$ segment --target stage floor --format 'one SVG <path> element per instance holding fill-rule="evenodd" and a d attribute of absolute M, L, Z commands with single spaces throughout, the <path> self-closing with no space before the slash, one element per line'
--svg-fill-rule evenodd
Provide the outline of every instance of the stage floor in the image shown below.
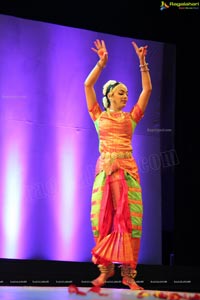
<path fill-rule="evenodd" d="M 24 286 L 26 287 L 12 286 L 0 286 L 0 299 L 3 300 L 69 300 L 77 300 L 81 299 L 86 300 L 129 300 L 145 298 L 146 300 L 167 299 L 174 300 L 183 299 L 196 300 L 200 300 L 200 294 L 196 293 L 185 292 L 167 291 L 156 291 L 150 290 L 136 291 L 132 291 L 128 289 L 101 288 L 100 291 L 91 291 L 91 287 L 78 287 L 78 291 L 84 295 L 74 293 L 70 293 L 68 287 L 32 287 Z"/>

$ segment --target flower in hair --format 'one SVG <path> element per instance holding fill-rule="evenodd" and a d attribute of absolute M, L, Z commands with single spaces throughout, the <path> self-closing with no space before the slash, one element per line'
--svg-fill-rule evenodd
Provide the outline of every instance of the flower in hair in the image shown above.
<path fill-rule="evenodd" d="M 107 109 L 109 106 L 109 101 L 105 95 L 103 98 L 103 100 L 102 98 L 104 108 Z"/>
<path fill-rule="evenodd" d="M 110 80 L 106 82 L 103 87 L 103 95 L 105 96 L 107 93 L 109 87 L 111 87 L 111 86 L 116 84 L 118 82 L 115 80 Z"/>

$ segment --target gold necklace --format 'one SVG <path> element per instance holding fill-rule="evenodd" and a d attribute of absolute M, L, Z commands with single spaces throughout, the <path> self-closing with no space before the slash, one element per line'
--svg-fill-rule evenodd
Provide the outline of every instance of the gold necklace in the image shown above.
<path fill-rule="evenodd" d="M 122 111 L 118 111 L 120 112 L 116 111 L 116 112 L 112 110 L 111 111 L 108 107 L 107 112 L 109 117 L 114 120 L 123 120 L 125 117 L 125 113 Z M 117 115 L 115 116 L 111 115 L 111 113 L 115 113 Z"/>

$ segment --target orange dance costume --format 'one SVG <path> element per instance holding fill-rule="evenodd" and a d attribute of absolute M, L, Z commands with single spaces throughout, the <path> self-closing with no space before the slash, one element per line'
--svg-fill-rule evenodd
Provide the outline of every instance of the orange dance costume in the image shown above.
<path fill-rule="evenodd" d="M 142 231 L 142 223 L 143 213 L 142 194 L 137 164 L 132 155 L 132 137 L 135 129 L 143 114 L 138 104 L 135 105 L 131 112 L 115 112 L 108 110 L 102 111 L 97 102 L 89 112 L 94 123 L 99 139 L 99 149 L 100 155 L 96 164 L 95 176 L 92 193 L 91 214 L 91 222 L 95 245 L 92 251 L 92 263 L 107 267 L 116 263 L 132 267 L 131 270 L 135 270 L 137 265 Z M 113 269 L 110 275 L 114 274 Z"/>

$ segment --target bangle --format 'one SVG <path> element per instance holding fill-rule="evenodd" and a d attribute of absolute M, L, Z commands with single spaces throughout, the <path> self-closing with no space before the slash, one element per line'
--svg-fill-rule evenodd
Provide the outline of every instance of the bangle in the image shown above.
<path fill-rule="evenodd" d="M 143 69 L 139 70 L 142 72 L 149 72 L 150 70 L 150 69 L 146 67 L 147 68 Z"/>
<path fill-rule="evenodd" d="M 98 61 L 96 65 L 102 70 L 104 68 L 106 67 L 104 66 L 102 66 L 99 61 Z"/>
<path fill-rule="evenodd" d="M 144 63 L 142 66 L 140 63 L 139 68 L 140 66 L 140 71 L 143 72 L 147 72 L 151 70 L 148 68 L 148 63 Z"/>
<path fill-rule="evenodd" d="M 144 63 L 143 65 L 140 64 L 139 66 L 140 68 L 145 67 L 149 66 L 148 65 L 148 63 Z"/>

